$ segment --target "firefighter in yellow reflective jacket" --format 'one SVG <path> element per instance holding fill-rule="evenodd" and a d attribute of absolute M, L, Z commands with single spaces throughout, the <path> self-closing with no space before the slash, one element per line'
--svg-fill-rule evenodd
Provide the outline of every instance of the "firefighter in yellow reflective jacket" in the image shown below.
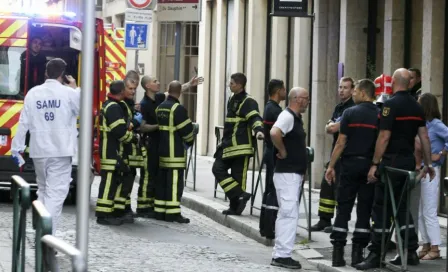
<path fill-rule="evenodd" d="M 101 125 L 100 130 L 100 144 L 101 180 L 96 209 L 97 224 L 114 225 L 122 225 L 124 217 L 123 213 L 115 211 L 114 206 L 115 206 L 114 199 L 116 195 L 122 173 L 129 171 L 129 167 L 124 162 L 119 154 L 123 152 L 123 143 L 128 143 L 135 142 L 138 138 L 130 131 L 128 131 L 124 113 L 119 103 L 124 97 L 124 85 L 123 81 L 113 81 L 110 86 L 110 92 L 107 99 L 103 104 L 99 121 Z"/>
<path fill-rule="evenodd" d="M 252 129 L 258 139 L 264 139 L 262 118 L 259 113 L 257 102 L 246 93 L 245 88 L 247 80 L 245 75 L 241 73 L 236 73 L 231 76 L 231 80 L 229 86 L 233 94 L 229 100 L 227 106 L 227 115 L 225 121 L 222 141 L 215 154 L 215 160 L 212 170 L 215 177 L 227 196 L 230 200 L 230 206 L 228 210 L 223 211 L 223 214 L 230 215 L 241 215 L 251 194 L 245 192 L 248 166 L 249 159 L 254 153 L 252 137 Z M 227 173 L 231 168 L 231 174 Z"/>
<path fill-rule="evenodd" d="M 147 169 L 142 167 L 144 164 L 143 150 L 140 143 L 128 143 L 124 145 L 123 151 L 120 155 L 125 163 L 129 166 L 129 172 L 123 172 L 120 178 L 122 182 L 119 187 L 115 199 L 115 210 L 124 213 L 124 223 L 134 223 L 134 214 L 131 208 L 131 201 L 130 197 L 136 176 L 137 168 L 141 169 L 140 174 L 143 179 L 147 177 L 145 169 Z M 134 79 L 131 77 L 126 77 L 124 81 L 125 85 L 124 98 L 120 104 L 124 112 L 128 131 L 135 131 L 138 129 L 139 125 L 138 121 L 134 118 L 135 109 L 134 108 L 135 104 L 133 99 L 135 94 L 138 83 L 138 80 Z"/>
<path fill-rule="evenodd" d="M 159 147 L 159 166 L 160 166 L 158 178 L 156 182 L 156 190 L 155 207 L 156 219 L 172 222 L 187 223 L 191 221 L 181 215 L 180 203 L 183 191 L 184 185 L 183 177 L 186 166 L 186 150 L 193 145 L 194 139 L 194 128 L 192 123 L 188 116 L 187 110 L 182 106 L 178 100 L 181 94 L 182 86 L 178 81 L 174 81 L 169 84 L 167 100 L 160 104 L 156 111 L 160 134 Z"/>

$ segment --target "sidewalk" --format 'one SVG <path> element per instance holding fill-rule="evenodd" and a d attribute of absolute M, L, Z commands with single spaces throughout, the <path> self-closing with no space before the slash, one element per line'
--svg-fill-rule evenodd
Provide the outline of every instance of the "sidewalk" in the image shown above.
<path fill-rule="evenodd" d="M 250 201 L 241 216 L 225 216 L 221 214 L 222 210 L 227 209 L 229 202 L 224 200 L 224 193 L 218 185 L 217 199 L 213 197 L 215 179 L 211 171 L 214 160 L 212 157 L 198 156 L 197 161 L 196 186 L 196 191 L 193 190 L 193 178 L 191 165 L 187 180 L 187 186 L 184 191 L 182 202 L 184 206 L 204 214 L 217 222 L 233 229 L 259 242 L 268 246 L 272 246 L 272 241 L 260 236 L 259 231 L 259 209 L 253 209 L 253 214 L 250 216 Z M 307 221 L 304 206 L 304 199 L 308 206 L 308 187 L 305 183 L 305 200 L 303 197 L 300 206 L 299 221 L 297 231 L 297 242 L 295 248 L 295 252 L 301 261 L 306 260 L 315 266 L 321 271 L 357 271 L 349 266 L 342 268 L 335 268 L 331 267 L 331 257 L 332 247 L 328 234 L 321 232 L 312 232 L 311 241 L 308 241 Z M 446 271 L 446 250 L 447 238 L 446 234 L 447 218 L 439 218 L 442 228 L 442 239 L 441 254 L 444 258 L 434 261 L 422 261 L 420 265 L 415 267 L 408 267 L 409 271 Z M 319 190 L 312 189 L 311 200 L 311 224 L 317 223 L 318 219 L 317 212 L 319 200 Z M 356 219 L 355 208 L 351 216 L 352 220 L 348 223 L 350 231 L 348 239 L 348 245 L 351 245 L 352 232 L 354 229 L 354 223 Z M 259 188 L 255 198 L 254 207 L 261 207 L 262 190 Z M 246 191 L 251 193 L 252 187 L 252 170 L 249 170 L 247 177 L 247 186 Z M 346 261 L 350 262 L 351 246 L 347 246 L 345 254 L 346 256 Z M 395 252 L 390 252 L 385 259 L 389 260 L 394 257 Z M 255 184 L 258 173 L 259 172 L 255 172 Z"/>

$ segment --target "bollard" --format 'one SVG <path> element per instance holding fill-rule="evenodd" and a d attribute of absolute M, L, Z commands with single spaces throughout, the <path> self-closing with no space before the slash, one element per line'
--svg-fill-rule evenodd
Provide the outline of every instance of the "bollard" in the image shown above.
<path fill-rule="evenodd" d="M 13 200 L 13 235 L 12 258 L 12 271 L 15 272 L 21 271 L 25 271 L 25 255 L 26 229 L 26 215 L 27 211 L 30 207 L 31 203 L 30 192 L 30 186 L 24 179 L 19 176 L 13 175 L 11 182 L 11 192 Z"/>

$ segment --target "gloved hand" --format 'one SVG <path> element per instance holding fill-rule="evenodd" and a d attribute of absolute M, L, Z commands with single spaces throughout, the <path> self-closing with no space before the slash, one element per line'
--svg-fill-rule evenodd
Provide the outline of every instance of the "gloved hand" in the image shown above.
<path fill-rule="evenodd" d="M 24 165 L 25 163 L 25 161 L 19 152 L 15 151 L 12 152 L 12 157 L 11 157 L 15 164 L 16 164 L 20 167 Z"/>
<path fill-rule="evenodd" d="M 136 112 L 134 116 L 134 120 L 135 120 L 139 123 L 137 124 L 141 124 L 142 123 L 142 119 L 143 117 L 141 113 L 140 112 Z"/>
<path fill-rule="evenodd" d="M 198 134 L 199 130 L 199 124 L 195 123 L 193 123 L 193 134 L 196 135 Z"/>

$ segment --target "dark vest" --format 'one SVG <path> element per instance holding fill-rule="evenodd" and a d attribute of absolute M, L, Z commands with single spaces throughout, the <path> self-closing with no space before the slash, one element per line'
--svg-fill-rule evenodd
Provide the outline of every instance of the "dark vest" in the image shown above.
<path fill-rule="evenodd" d="M 306 134 L 303 127 L 303 123 L 301 117 L 297 116 L 293 111 L 288 108 L 284 109 L 294 116 L 294 125 L 292 130 L 286 134 L 283 138 L 283 142 L 285 146 L 287 154 L 287 158 L 283 159 L 278 159 L 275 170 L 276 173 L 296 173 L 302 175 L 306 173 L 307 167 L 307 155 L 305 139 L 306 139 Z"/>

